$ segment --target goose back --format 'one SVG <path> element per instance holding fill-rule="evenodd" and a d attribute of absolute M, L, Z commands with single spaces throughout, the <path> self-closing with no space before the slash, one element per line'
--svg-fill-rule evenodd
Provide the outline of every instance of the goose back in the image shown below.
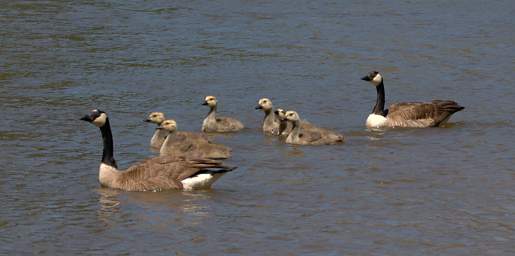
<path fill-rule="evenodd" d="M 234 170 L 234 168 L 223 166 L 221 161 L 205 159 L 193 159 L 179 158 L 171 156 L 161 156 L 148 159 L 138 163 L 130 167 L 125 171 L 120 171 L 117 175 L 112 177 L 112 179 L 109 183 L 110 187 L 130 191 L 151 191 L 173 189 L 184 189 L 184 185 L 182 181 L 200 174 L 207 173 L 223 173 Z"/>
<path fill-rule="evenodd" d="M 228 159 L 231 155 L 231 149 L 223 145 L 213 143 L 203 134 L 193 132 L 175 131 L 167 136 L 160 150 L 160 156 L 169 155 L 177 157 L 200 158 L 223 159 Z"/>
<path fill-rule="evenodd" d="M 297 112 L 293 111 L 287 111 L 286 116 L 287 120 L 292 123 L 293 128 L 287 138 L 285 142 L 290 144 L 309 145 L 325 145 L 343 143 L 344 139 L 341 134 L 326 128 L 321 128 L 311 124 L 302 124 L 299 116 Z"/>
<path fill-rule="evenodd" d="M 229 117 L 215 116 L 217 117 L 209 117 L 209 116 L 204 120 L 202 128 L 203 133 L 204 132 L 218 132 L 222 133 L 229 132 L 235 132 L 240 130 L 244 128 L 244 126 L 239 120 Z"/>
<path fill-rule="evenodd" d="M 447 100 L 434 100 L 431 102 L 407 102 L 392 104 L 387 111 L 387 124 L 391 127 L 436 127 L 446 122 L 452 114 L 465 108 L 456 103 L 455 101 Z"/>
<path fill-rule="evenodd" d="M 297 128 L 294 128 L 292 132 L 288 136 L 285 143 L 304 145 L 326 145 L 344 143 L 344 136 L 336 132 L 328 129 L 317 127 L 311 125 L 309 126 L 301 126 Z"/>

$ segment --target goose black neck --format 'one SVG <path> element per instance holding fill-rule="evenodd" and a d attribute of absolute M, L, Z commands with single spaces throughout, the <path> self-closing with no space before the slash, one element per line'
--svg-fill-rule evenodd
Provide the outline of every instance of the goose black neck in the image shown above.
<path fill-rule="evenodd" d="M 107 117 L 105 123 L 100 129 L 102 135 L 103 145 L 103 151 L 102 160 L 101 162 L 110 166 L 117 168 L 117 165 L 113 155 L 114 148 L 112 134 L 110 125 L 109 120 Z"/>
<path fill-rule="evenodd" d="M 376 86 L 377 94 L 377 98 L 376 103 L 373 109 L 373 114 L 382 115 L 384 115 L 385 97 L 384 85 L 382 81 L 381 82 L 380 84 Z"/>

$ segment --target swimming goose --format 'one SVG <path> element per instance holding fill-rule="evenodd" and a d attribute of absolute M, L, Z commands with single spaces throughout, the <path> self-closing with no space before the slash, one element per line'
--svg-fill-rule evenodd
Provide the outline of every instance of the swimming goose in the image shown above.
<path fill-rule="evenodd" d="M 273 106 L 271 100 L 267 98 L 263 98 L 258 101 L 258 105 L 254 108 L 258 109 L 262 109 L 265 114 L 265 115 L 262 128 L 264 133 L 270 135 L 279 135 L 279 131 L 280 121 L 278 117 L 275 112 L 272 111 Z"/>
<path fill-rule="evenodd" d="M 165 131 L 168 133 L 164 142 L 160 150 L 160 155 L 172 155 L 178 157 L 197 158 L 226 159 L 231 156 L 231 149 L 223 145 L 212 143 L 204 134 L 192 132 L 177 131 L 177 123 L 172 119 L 163 121 L 161 125 L 158 129 Z"/>
<path fill-rule="evenodd" d="M 285 138 L 288 136 L 292 129 L 292 123 L 287 120 L 286 117 L 286 112 L 285 110 L 281 108 L 277 108 L 274 112 L 278 118 L 280 122 L 279 131 L 279 136 L 283 138 Z"/>
<path fill-rule="evenodd" d="M 210 111 L 204 120 L 202 126 L 202 132 L 218 132 L 222 133 L 227 132 L 235 132 L 240 130 L 244 128 L 243 124 L 239 121 L 233 118 L 227 117 L 220 117 L 216 116 L 217 102 L 216 97 L 212 96 L 206 96 L 203 104 L 201 105 L 206 105 L 210 107 Z"/>
<path fill-rule="evenodd" d="M 168 132 L 162 129 L 156 129 L 151 139 L 150 144 L 151 148 L 158 150 L 161 148 L 162 143 L 163 143 Z M 145 122 L 154 123 L 159 126 L 165 120 L 165 116 L 164 113 L 160 112 L 151 112 L 148 116 L 144 121 Z"/>
<path fill-rule="evenodd" d="M 446 122 L 450 117 L 454 113 L 465 109 L 454 101 L 448 100 L 434 100 L 431 102 L 410 102 L 396 103 L 389 106 L 389 109 L 384 109 L 385 101 L 385 95 L 383 79 L 381 73 L 374 71 L 361 79 L 370 82 L 376 87 L 377 93 L 377 100 L 372 112 L 368 117 L 366 121 L 366 127 L 371 128 L 396 127 L 410 127 L 415 128 L 436 127 Z"/>
<path fill-rule="evenodd" d="M 286 111 L 286 119 L 292 123 L 292 130 L 288 136 L 285 142 L 290 144 L 309 145 L 318 145 L 343 143 L 344 139 L 343 135 L 334 131 L 328 129 L 317 127 L 313 125 L 306 126 L 301 124 L 301 120 L 297 112 L 293 111 Z"/>
<path fill-rule="evenodd" d="M 188 190 L 209 188 L 214 182 L 224 174 L 235 169 L 235 167 L 228 167 L 223 165 L 221 161 L 209 159 L 193 159 L 179 158 L 171 156 L 162 156 L 147 159 L 131 166 L 124 171 L 118 170 L 114 155 L 113 140 L 108 116 L 105 112 L 95 109 L 80 119 L 91 123 L 100 128 L 103 142 L 103 153 L 99 171 L 99 180 L 100 184 L 106 187 L 130 191 L 156 191 L 169 189 Z"/>
<path fill-rule="evenodd" d="M 290 133 L 292 129 L 292 123 L 287 120 L 286 117 L 286 112 L 288 112 L 281 108 L 277 108 L 275 111 L 276 116 L 277 116 L 280 121 L 280 125 L 279 129 L 281 137 L 286 138 Z M 300 127 L 309 128 L 311 128 L 315 126 L 309 122 L 305 120 L 300 120 L 299 123 L 300 123 Z"/>

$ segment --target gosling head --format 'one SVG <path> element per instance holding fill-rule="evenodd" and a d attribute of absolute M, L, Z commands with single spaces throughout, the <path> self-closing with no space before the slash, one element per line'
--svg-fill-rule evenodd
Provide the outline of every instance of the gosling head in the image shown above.
<path fill-rule="evenodd" d="M 105 125 L 107 121 L 107 115 L 105 112 L 98 109 L 95 109 L 91 111 L 89 115 L 86 115 L 79 120 L 81 120 L 86 121 L 93 124 L 98 127 L 101 127 Z"/>
<path fill-rule="evenodd" d="M 165 120 L 165 116 L 164 113 L 160 112 L 152 112 L 148 115 L 147 119 L 143 120 L 146 122 L 154 123 L 158 125 L 159 125 Z"/>
<path fill-rule="evenodd" d="M 286 112 L 285 110 L 281 108 L 277 108 L 274 112 L 279 119 L 283 121 L 284 120 L 286 120 Z"/>
<path fill-rule="evenodd" d="M 164 120 L 161 124 L 157 129 L 161 129 L 171 132 L 169 133 L 176 131 L 177 127 L 176 121 L 171 119 L 167 120 Z"/>
<path fill-rule="evenodd" d="M 296 122 L 300 120 L 300 118 L 297 112 L 295 111 L 287 111 L 285 115 L 286 115 L 286 120 L 294 122 Z"/>
<path fill-rule="evenodd" d="M 217 104 L 217 100 L 215 96 L 206 96 L 204 102 L 203 101 L 202 105 L 207 105 L 212 108 L 216 106 Z"/>
<path fill-rule="evenodd" d="M 383 79 L 380 73 L 376 71 L 373 71 L 368 74 L 368 75 L 361 78 L 362 80 L 371 82 L 374 86 L 377 86 L 383 82 Z"/>
<path fill-rule="evenodd" d="M 270 99 L 266 98 L 263 98 L 258 101 L 258 105 L 254 108 L 257 109 L 261 109 L 266 112 L 271 111 L 272 107 L 273 109 L 272 101 Z"/>

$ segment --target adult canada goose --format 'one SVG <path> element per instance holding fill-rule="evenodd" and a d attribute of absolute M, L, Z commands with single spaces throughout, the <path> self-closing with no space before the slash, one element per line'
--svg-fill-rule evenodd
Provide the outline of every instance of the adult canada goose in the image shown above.
<path fill-rule="evenodd" d="M 385 109 L 385 95 L 383 77 L 379 72 L 374 71 L 361 79 L 370 82 L 376 87 L 377 93 L 377 100 L 372 112 L 368 117 L 365 124 L 369 128 L 396 127 L 410 127 L 415 128 L 436 127 L 446 122 L 453 113 L 463 110 L 464 108 L 454 101 L 448 100 L 434 100 L 431 102 L 410 102 L 396 103 L 389 106 L 389 109 Z"/>
<path fill-rule="evenodd" d="M 168 134 L 168 132 L 162 129 L 156 129 L 151 139 L 150 144 L 151 148 L 158 150 L 160 149 L 163 142 L 164 142 L 165 138 Z M 163 121 L 165 120 L 165 116 L 164 113 L 160 112 L 151 112 L 148 116 L 144 121 L 147 122 L 157 124 L 155 125 L 160 126 Z"/>
<path fill-rule="evenodd" d="M 331 130 L 310 125 L 309 127 L 303 126 L 301 124 L 301 120 L 297 112 L 293 111 L 287 111 L 286 116 L 287 120 L 291 122 L 293 127 L 285 142 L 290 144 L 309 145 L 315 145 L 334 144 L 343 143 L 344 139 L 343 135 Z"/>
<path fill-rule="evenodd" d="M 204 120 L 202 126 L 202 132 L 217 132 L 221 133 L 230 132 L 236 132 L 244 128 L 243 124 L 239 121 L 233 118 L 227 117 L 222 117 L 216 116 L 217 105 L 217 101 L 216 97 L 212 96 L 206 96 L 203 104 L 201 105 L 206 105 L 210 107 L 210 111 Z"/>
<path fill-rule="evenodd" d="M 273 106 L 271 100 L 267 98 L 263 98 L 258 101 L 258 105 L 254 108 L 259 109 L 261 109 L 265 114 L 265 115 L 262 128 L 264 133 L 270 135 L 279 135 L 279 131 L 280 121 L 278 117 L 275 112 L 272 111 Z"/>
<path fill-rule="evenodd" d="M 105 112 L 95 109 L 89 114 L 80 119 L 91 123 L 100 128 L 103 142 L 103 153 L 99 171 L 99 180 L 100 184 L 106 187 L 130 191 L 156 191 L 170 189 L 188 190 L 209 188 L 214 182 L 224 174 L 235 169 L 234 167 L 228 167 L 223 165 L 221 161 L 209 159 L 193 159 L 179 158 L 171 156 L 162 156 L 147 159 L 131 166 L 124 171 L 118 170 L 114 155 L 113 140 L 108 116 Z"/>
<path fill-rule="evenodd" d="M 164 120 L 158 129 L 161 130 L 166 131 L 168 134 L 160 150 L 160 155 L 172 155 L 178 157 L 197 158 L 226 159 L 231 156 L 231 149 L 223 145 L 212 143 L 204 134 L 192 132 L 177 131 L 177 123 L 173 120 Z"/>

